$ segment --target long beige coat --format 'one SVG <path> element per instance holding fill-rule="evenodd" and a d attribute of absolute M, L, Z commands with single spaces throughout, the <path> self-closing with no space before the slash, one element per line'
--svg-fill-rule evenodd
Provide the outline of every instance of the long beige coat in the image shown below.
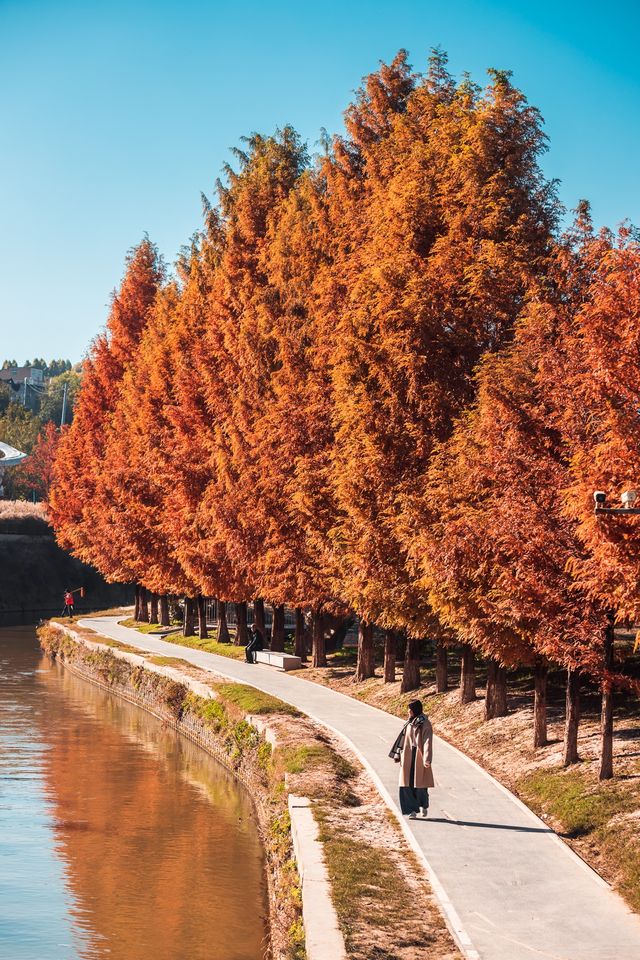
<path fill-rule="evenodd" d="M 426 717 L 423 725 L 416 729 L 411 723 L 407 728 L 403 745 L 400 764 L 399 781 L 399 787 L 431 788 L 435 785 L 431 767 L 433 740 L 433 730 L 431 722 Z M 410 782 L 412 747 L 416 745 L 415 783 Z"/>

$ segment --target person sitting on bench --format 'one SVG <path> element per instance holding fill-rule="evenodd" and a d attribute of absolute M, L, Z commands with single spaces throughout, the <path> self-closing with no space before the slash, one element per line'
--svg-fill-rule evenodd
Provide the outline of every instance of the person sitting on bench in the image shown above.
<path fill-rule="evenodd" d="M 250 630 L 250 639 L 245 649 L 246 661 L 249 663 L 256 663 L 255 652 L 264 650 L 264 638 L 259 628 L 254 623 Z"/>

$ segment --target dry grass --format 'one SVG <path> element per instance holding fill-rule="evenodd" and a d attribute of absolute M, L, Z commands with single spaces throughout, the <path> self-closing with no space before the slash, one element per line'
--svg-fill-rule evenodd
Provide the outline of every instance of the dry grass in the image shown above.
<path fill-rule="evenodd" d="M 206 639 L 201 639 L 194 635 L 185 638 L 181 633 L 175 633 L 164 637 L 167 641 L 178 645 L 200 650 L 233 659 L 240 660 L 245 659 L 245 651 L 244 647 L 225 643 L 219 643 L 213 636 Z"/>
<path fill-rule="evenodd" d="M 129 628 L 134 629 L 143 634 L 153 634 L 161 632 L 167 629 L 156 623 L 149 623 L 138 621 L 132 618 L 127 618 L 119 621 L 119 625 Z M 171 635 L 171 640 L 175 639 Z M 171 634 L 167 634 L 167 639 L 170 635 Z M 177 626 L 176 631 L 179 629 Z"/>
<path fill-rule="evenodd" d="M 0 520 L 11 519 L 34 518 L 48 523 L 48 518 L 45 504 L 41 503 L 32 503 L 27 501 L 17 500 L 0 500 Z"/>
<path fill-rule="evenodd" d="M 182 659 L 173 657 L 147 654 L 143 652 L 142 654 L 145 660 L 155 665 L 162 666 L 166 666 L 179 668 L 183 671 L 186 667 L 190 670 L 193 665 Z M 141 653 L 137 649 L 136 652 Z"/>

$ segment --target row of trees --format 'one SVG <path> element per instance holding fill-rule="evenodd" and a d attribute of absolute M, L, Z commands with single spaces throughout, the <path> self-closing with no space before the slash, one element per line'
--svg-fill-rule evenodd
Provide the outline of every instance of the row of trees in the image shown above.
<path fill-rule="evenodd" d="M 487 717 L 506 710 L 505 668 L 531 665 L 536 673 L 535 744 L 546 742 L 546 674 L 550 664 L 567 668 L 569 706 L 565 758 L 577 758 L 577 693 L 581 673 L 601 683 L 603 694 L 603 776 L 611 776 L 612 685 L 632 683 L 614 662 L 613 622 L 637 616 L 639 543 L 634 518 L 595 520 L 591 497 L 596 487 L 614 495 L 635 482 L 638 463 L 639 247 L 631 232 L 594 234 L 585 204 L 568 234 L 558 235 L 561 206 L 538 164 L 546 145 L 539 115 L 503 72 L 491 71 L 487 88 L 451 79 L 443 53 L 434 52 L 425 75 L 413 73 L 403 52 L 365 81 L 345 115 L 346 132 L 311 161 L 292 128 L 247 138 L 213 205 L 204 199 L 205 223 L 169 279 L 150 240 L 132 251 L 104 333 L 95 341 L 86 362 L 74 422 L 59 442 L 50 506 L 59 541 L 112 580 L 136 581 L 154 594 L 185 596 L 187 625 L 204 595 L 236 603 L 241 640 L 249 600 L 274 604 L 274 648 L 282 645 L 284 604 L 298 610 L 300 650 L 304 610 L 312 620 L 314 666 L 326 664 L 324 617 L 356 612 L 361 623 L 357 673 L 362 679 L 373 671 L 373 623 L 385 630 L 385 679 L 394 679 L 397 636 L 405 640 L 403 691 L 420 684 L 420 639 L 437 639 L 439 686 L 446 684 L 446 647 L 463 642 L 462 698 L 474 695 L 473 651 L 488 658 Z"/>
<path fill-rule="evenodd" d="M 36 357 L 32 360 L 26 360 L 22 366 L 36 368 L 42 371 L 45 377 L 53 378 L 72 369 L 72 365 L 69 359 L 57 359 L 46 361 L 45 359 Z M 1 368 L 3 370 L 20 367 L 16 360 L 5 359 L 2 363 Z"/>

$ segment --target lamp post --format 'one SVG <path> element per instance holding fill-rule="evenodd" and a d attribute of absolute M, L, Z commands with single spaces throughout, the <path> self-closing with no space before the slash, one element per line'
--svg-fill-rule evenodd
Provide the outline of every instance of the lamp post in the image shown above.
<path fill-rule="evenodd" d="M 637 490 L 632 489 L 622 492 L 621 497 L 622 507 L 612 507 L 606 506 L 606 493 L 599 491 L 594 492 L 593 497 L 595 505 L 594 512 L 597 516 L 602 515 L 618 515 L 627 516 L 640 514 L 640 506 L 634 506 L 639 501 L 640 496 Z"/>

